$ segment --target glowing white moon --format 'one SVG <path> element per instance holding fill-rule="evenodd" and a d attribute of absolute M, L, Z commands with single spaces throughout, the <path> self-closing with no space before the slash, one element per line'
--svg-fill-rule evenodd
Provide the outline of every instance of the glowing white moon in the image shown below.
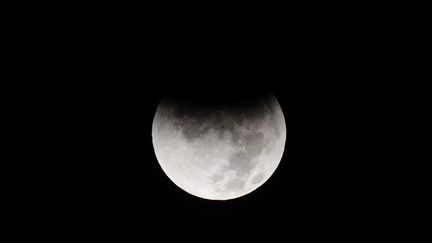
<path fill-rule="evenodd" d="M 286 137 L 286 128 L 282 109 L 274 96 L 271 95 L 257 105 L 232 109 L 213 109 L 209 111 L 202 108 L 197 110 L 185 108 L 185 104 L 176 104 L 165 99 L 160 102 L 154 118 L 152 130 L 153 145 L 157 159 L 164 172 L 178 187 L 191 194 L 202 198 L 214 200 L 227 200 L 243 196 L 253 191 L 262 185 L 275 171 L 283 155 Z"/>

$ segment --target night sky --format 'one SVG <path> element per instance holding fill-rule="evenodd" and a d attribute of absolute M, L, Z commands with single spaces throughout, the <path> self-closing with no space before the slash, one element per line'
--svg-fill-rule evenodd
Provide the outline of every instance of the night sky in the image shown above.
<path fill-rule="evenodd" d="M 246 62 L 241 65 L 235 62 L 205 64 L 194 62 L 161 65 L 157 59 L 137 64 L 129 60 L 114 68 L 112 64 L 102 68 L 106 80 L 90 87 L 91 104 L 83 103 L 83 117 L 74 124 L 85 127 L 85 136 L 79 139 L 81 145 L 89 154 L 84 160 L 80 157 L 75 158 L 69 167 L 78 172 L 68 184 L 75 197 L 67 196 L 72 216 L 79 215 L 80 222 L 90 229 L 93 225 L 100 230 L 121 231 L 133 236 L 168 234 L 174 232 L 187 237 L 192 232 L 205 232 L 221 234 L 243 232 L 266 235 L 272 232 L 297 238 L 346 233 L 357 231 L 360 227 L 358 218 L 365 216 L 373 203 L 363 196 L 366 191 L 360 188 L 369 183 L 367 176 L 363 177 L 362 171 L 374 168 L 364 163 L 369 161 L 361 151 L 367 148 L 368 144 L 356 139 L 363 131 L 364 117 L 355 114 L 359 104 L 352 102 L 357 93 L 356 88 L 344 82 L 346 75 L 353 70 L 339 62 L 317 65 L 314 59 L 299 50 L 288 62 L 278 59 L 257 63 Z M 246 196 L 226 201 L 210 201 L 193 196 L 178 188 L 163 172 L 154 154 L 151 133 L 153 119 L 158 103 L 169 88 L 180 91 L 198 92 L 215 86 L 242 92 L 242 87 L 252 87 L 270 90 L 278 100 L 284 113 L 287 131 L 285 151 L 277 169 L 266 183 Z"/>
<path fill-rule="evenodd" d="M 360 107 L 368 99 L 362 96 L 362 92 L 367 86 L 364 72 L 360 65 L 364 59 L 349 58 L 366 52 L 360 48 L 351 48 L 350 42 L 340 42 L 323 37 L 337 35 L 316 26 L 317 30 L 310 33 L 301 28 L 293 30 L 297 35 L 266 35 L 274 41 L 256 49 L 255 44 L 245 42 L 244 38 L 211 46 L 209 43 L 219 43 L 214 39 L 210 42 L 204 40 L 191 43 L 170 42 L 168 38 L 160 38 L 156 36 L 143 46 L 130 35 L 130 43 L 107 54 L 103 48 L 93 55 L 98 59 L 86 59 L 88 70 L 73 79 L 85 76 L 84 80 L 98 80 L 91 84 L 84 82 L 78 87 L 90 102 L 83 102 L 78 94 L 75 99 L 83 103 L 83 119 L 75 123 L 86 127 L 85 148 L 93 155 L 82 162 L 79 158 L 75 159 L 84 165 L 76 169 L 84 173 L 75 184 L 70 183 L 70 187 L 78 197 L 77 208 L 71 209 L 72 214 L 79 213 L 82 219 L 103 229 L 123 229 L 131 236 L 141 236 L 159 232 L 166 234 L 174 233 L 186 236 L 192 232 L 207 232 L 217 234 L 248 232 L 265 235 L 275 233 L 292 237 L 316 237 L 354 232 L 365 226 L 359 218 L 364 218 L 373 203 L 362 188 L 370 183 L 367 176 L 363 176 L 362 171 L 373 169 L 363 151 L 369 149 L 367 140 L 358 138 L 367 132 L 365 125 L 370 117 L 359 115 Z M 276 171 L 265 184 L 246 196 L 226 201 L 211 201 L 192 196 L 174 185 L 161 169 L 155 156 L 151 136 L 152 122 L 158 103 L 167 91 L 199 93 L 216 87 L 220 90 L 235 90 L 242 93 L 246 86 L 271 91 L 280 103 L 286 120 L 287 135 L 284 155 Z M 193 53 L 187 47 L 193 47 Z"/>
<path fill-rule="evenodd" d="M 365 220 L 374 204 L 372 197 L 365 197 L 367 185 L 371 185 L 370 175 L 363 171 L 373 172 L 372 160 L 362 152 L 370 149 L 366 139 L 356 139 L 364 135 L 366 118 L 354 113 L 359 107 L 351 98 L 357 91 L 343 82 L 337 83 L 328 80 L 342 80 L 337 72 L 328 65 L 322 66 L 300 62 L 289 62 L 283 67 L 274 62 L 260 67 L 243 65 L 235 67 L 196 65 L 192 68 L 187 65 L 165 65 L 148 63 L 139 68 L 129 62 L 114 69 L 108 66 L 102 69 L 108 73 L 104 81 L 92 86 L 81 85 L 88 94 L 88 100 L 77 94 L 73 102 L 80 102 L 83 108 L 78 110 L 80 116 L 67 119 L 72 123 L 67 128 L 76 139 L 67 147 L 73 151 L 62 155 L 70 160 L 57 175 L 64 184 L 55 183 L 56 193 L 49 195 L 55 199 L 50 205 L 58 205 L 59 217 L 75 227 L 102 235 L 116 234 L 121 240 L 124 235 L 144 240 L 149 235 L 163 236 L 170 234 L 181 235 L 187 238 L 201 233 L 238 235 L 252 238 L 256 235 L 281 235 L 289 238 L 320 237 L 324 235 L 334 235 L 349 234 L 365 227 Z M 215 86 L 241 91 L 244 86 L 261 87 L 272 92 L 279 102 L 285 117 L 287 132 L 285 149 L 281 162 L 272 176 L 258 189 L 242 197 L 226 201 L 214 201 L 202 199 L 188 194 L 172 183 L 162 170 L 154 153 L 151 134 L 153 118 L 158 104 L 169 87 L 190 92 L 200 92 Z"/>
<path fill-rule="evenodd" d="M 402 43 L 396 43 L 411 36 L 400 32 L 400 27 L 411 28 L 404 20 L 395 24 L 382 14 L 391 12 L 406 18 L 404 13 L 391 10 L 388 5 L 379 10 L 376 6 L 349 6 L 305 3 L 304 8 L 274 6 L 270 11 L 251 11 L 241 8 L 234 10 L 228 7 L 232 20 L 221 11 L 209 16 L 206 9 L 194 11 L 198 17 L 165 5 L 156 11 L 146 6 L 125 6 L 121 11 L 115 3 L 112 10 L 104 9 L 105 5 L 87 6 L 43 8 L 53 16 L 28 8 L 36 17 L 9 19 L 11 23 L 23 21 L 9 37 L 18 47 L 4 46 L 14 54 L 8 63 L 17 66 L 9 82 L 18 86 L 18 95 L 6 100 L 7 108 L 21 102 L 23 108 L 12 108 L 18 115 L 25 114 L 18 125 L 32 132 L 14 136 L 35 151 L 19 146 L 20 154 L 30 155 L 30 160 L 17 156 L 10 162 L 29 174 L 6 183 L 23 184 L 22 189 L 12 189 L 18 209 L 5 208 L 19 224 L 26 224 L 33 232 L 19 229 L 17 235 L 27 235 L 34 239 L 37 234 L 60 235 L 60 239 L 76 237 L 78 241 L 105 238 L 120 242 L 160 242 L 164 236 L 187 239 L 203 234 L 202 241 L 217 236 L 226 240 L 238 235 L 243 243 L 258 236 L 278 236 L 282 242 L 304 239 L 313 242 L 338 239 L 348 242 L 379 232 L 391 221 L 399 217 L 395 202 L 410 198 L 399 194 L 399 188 L 411 188 L 405 184 L 407 173 L 393 173 L 392 169 L 401 152 L 386 142 L 403 143 L 398 134 L 409 125 L 395 125 L 394 121 L 407 116 L 399 108 L 412 109 L 411 104 L 394 102 L 398 98 L 409 100 L 407 93 L 392 90 L 399 77 L 390 78 L 390 74 L 397 76 Z M 230 90 L 230 99 L 235 99 L 235 94 L 260 89 L 272 92 L 280 104 L 284 114 L 287 132 L 284 154 L 274 174 L 258 189 L 240 198 L 224 201 L 212 201 L 193 196 L 180 189 L 163 173 L 154 153 L 151 134 L 153 118 L 158 104 L 166 92 L 196 94 L 214 90 L 209 100 Z M 394 119 L 383 119 L 391 109 L 397 111 Z M 391 190 L 396 191 L 397 200 L 386 196 Z M 413 79 L 403 77 L 400 88 Z M 413 160 L 403 160 L 402 170 Z M 49 159 L 53 160 L 53 164 L 44 164 Z M 388 174 L 398 178 L 387 179 Z M 395 35 L 385 35 L 393 30 Z"/>

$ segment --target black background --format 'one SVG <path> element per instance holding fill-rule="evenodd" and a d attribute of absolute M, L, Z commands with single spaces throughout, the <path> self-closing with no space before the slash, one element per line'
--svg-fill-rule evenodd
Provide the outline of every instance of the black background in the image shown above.
<path fill-rule="evenodd" d="M 96 236 L 146 238 L 151 235 L 192 237 L 207 232 L 211 235 L 236 235 L 253 238 L 260 235 L 280 235 L 289 238 L 320 238 L 326 236 L 363 236 L 365 232 L 380 231 L 381 207 L 375 196 L 383 192 L 380 188 L 374 188 L 373 177 L 377 167 L 368 151 L 378 149 L 369 133 L 374 122 L 376 109 L 366 109 L 376 92 L 381 92 L 376 81 L 383 77 L 375 71 L 383 66 L 381 62 L 386 41 L 379 38 L 380 26 L 365 29 L 356 19 L 345 21 L 346 16 L 335 18 L 326 15 L 298 14 L 285 20 L 281 17 L 264 22 L 259 21 L 241 24 L 207 22 L 200 24 L 195 19 L 188 22 L 167 21 L 163 19 L 139 20 L 125 15 L 122 21 L 107 21 L 102 25 L 97 21 L 84 24 L 76 35 L 68 31 L 58 32 L 49 44 L 54 48 L 50 58 L 53 79 L 65 80 L 55 93 L 60 99 L 68 99 L 67 104 L 61 104 L 58 111 L 67 111 L 66 115 L 55 118 L 65 122 L 59 129 L 60 136 L 71 137 L 67 150 L 58 157 L 63 163 L 55 174 L 59 183 L 55 183 L 53 198 L 48 205 L 58 212 L 53 221 L 68 232 L 86 232 Z M 151 126 L 157 105 L 168 88 L 179 87 L 198 92 L 214 87 L 239 90 L 251 84 L 273 92 L 280 103 L 286 119 L 287 137 L 284 155 L 275 173 L 264 185 L 244 197 L 227 201 L 213 201 L 197 198 L 183 191 L 171 182 L 161 169 L 154 154 L 151 138 Z M 62 24 L 60 30 L 69 29 L 69 24 Z"/>
<path fill-rule="evenodd" d="M 361 183 L 367 184 L 367 178 L 361 178 L 362 169 L 365 165 L 356 146 L 364 140 L 356 139 L 362 131 L 362 118 L 354 113 L 359 107 L 355 98 L 361 93 L 353 80 L 359 79 L 360 70 L 353 68 L 344 48 L 336 47 L 334 43 L 323 44 L 321 40 L 319 46 L 300 40 L 282 42 L 265 53 L 256 53 L 253 45 L 240 44 L 221 48 L 205 47 L 205 52 L 192 53 L 182 48 L 168 48 L 162 52 L 152 51 L 150 57 L 142 56 L 145 61 L 126 55 L 129 60 L 120 59 L 109 65 L 101 67 L 106 80 L 90 92 L 90 96 L 96 92 L 94 107 L 85 110 L 96 120 L 90 119 L 96 139 L 89 149 L 99 151 L 94 161 L 97 165 L 88 176 L 91 183 L 80 184 L 84 189 L 78 194 L 90 199 L 90 207 L 84 203 L 84 212 L 95 212 L 95 222 L 117 230 L 122 229 L 132 235 L 176 232 L 187 237 L 191 234 L 210 232 L 217 234 L 251 234 L 255 235 L 280 234 L 297 237 L 357 231 L 362 218 L 368 210 L 368 202 L 362 195 Z M 168 87 L 177 86 L 198 92 L 215 86 L 241 90 L 241 86 L 252 84 L 272 91 L 280 103 L 286 119 L 287 137 L 284 155 L 276 172 L 262 187 L 244 197 L 227 201 L 209 201 L 189 195 L 173 184 L 161 169 L 155 157 L 151 140 L 151 126 L 157 105 Z M 178 49 L 184 50 L 177 54 Z"/>

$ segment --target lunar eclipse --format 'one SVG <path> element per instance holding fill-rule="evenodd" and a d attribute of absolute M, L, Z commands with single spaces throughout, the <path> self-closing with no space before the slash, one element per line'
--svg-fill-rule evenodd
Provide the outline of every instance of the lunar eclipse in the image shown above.
<path fill-rule="evenodd" d="M 286 127 L 283 112 L 276 98 L 269 92 L 236 92 L 206 92 L 198 95 L 189 93 L 182 94 L 168 93 L 162 98 L 155 112 L 152 129 L 152 141 L 156 157 L 163 171 L 173 183 L 186 192 L 198 197 L 213 200 L 228 200 L 243 196 L 257 189 L 269 179 L 278 166 L 284 151 L 286 136 Z"/>

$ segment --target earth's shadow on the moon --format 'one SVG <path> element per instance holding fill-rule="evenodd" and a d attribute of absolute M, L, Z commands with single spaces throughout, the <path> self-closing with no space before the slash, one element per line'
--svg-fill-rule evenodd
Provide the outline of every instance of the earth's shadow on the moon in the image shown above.
<path fill-rule="evenodd" d="M 192 84 L 173 85 L 167 88 L 164 95 L 165 99 L 180 103 L 184 103 L 192 106 L 198 108 L 209 110 L 224 108 L 229 108 L 233 110 L 239 109 L 242 110 L 248 107 L 254 107 L 265 99 L 271 94 L 270 90 L 253 84 L 233 85 L 228 82 L 219 82 L 217 85 L 205 87 L 207 88 L 201 87 L 203 84 L 192 83 Z"/>

